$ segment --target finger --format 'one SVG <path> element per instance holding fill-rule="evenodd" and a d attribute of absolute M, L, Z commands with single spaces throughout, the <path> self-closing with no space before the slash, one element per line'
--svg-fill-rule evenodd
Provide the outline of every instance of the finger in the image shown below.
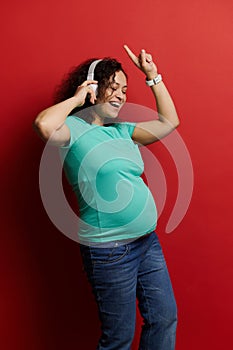
<path fill-rule="evenodd" d="M 98 81 L 96 80 L 87 80 L 83 82 L 80 86 L 84 87 L 89 85 L 92 84 L 98 84 Z"/>
<path fill-rule="evenodd" d="M 138 63 L 138 59 L 136 55 L 131 51 L 127 45 L 125 45 L 123 46 L 126 51 L 128 55 L 131 59 L 137 66 Z"/>
<path fill-rule="evenodd" d="M 95 94 L 93 93 L 94 94 L 89 93 L 91 94 L 90 98 L 90 102 L 93 104 L 95 104 L 96 98 Z"/>
<path fill-rule="evenodd" d="M 145 66 L 146 62 L 146 53 L 144 49 L 142 49 L 140 55 L 140 59 L 142 66 Z"/>
<path fill-rule="evenodd" d="M 88 91 L 87 89 L 87 91 L 90 97 L 90 101 L 93 105 L 94 104 L 97 98 L 96 99 L 96 95 L 92 87 L 87 86 Z"/>
<path fill-rule="evenodd" d="M 146 54 L 146 61 L 149 63 L 151 63 L 153 59 L 152 60 L 152 55 L 150 54 Z"/>

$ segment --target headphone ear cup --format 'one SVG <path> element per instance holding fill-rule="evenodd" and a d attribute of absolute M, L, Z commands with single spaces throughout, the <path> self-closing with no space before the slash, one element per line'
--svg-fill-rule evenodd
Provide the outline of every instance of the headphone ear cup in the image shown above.
<path fill-rule="evenodd" d="M 98 84 L 90 84 L 89 86 L 91 87 L 97 97 L 98 91 Z"/>

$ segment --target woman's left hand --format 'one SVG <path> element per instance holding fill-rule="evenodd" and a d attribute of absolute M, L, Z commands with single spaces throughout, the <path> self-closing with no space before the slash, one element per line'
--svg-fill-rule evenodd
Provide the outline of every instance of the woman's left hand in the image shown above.
<path fill-rule="evenodd" d="M 143 49 L 141 51 L 139 55 L 137 56 L 131 51 L 127 45 L 124 45 L 124 49 L 125 49 L 128 55 L 132 61 L 141 71 L 145 73 L 145 74 L 149 80 L 154 78 L 158 75 L 157 70 L 157 68 L 154 62 L 153 63 L 152 55 L 148 53 Z"/>

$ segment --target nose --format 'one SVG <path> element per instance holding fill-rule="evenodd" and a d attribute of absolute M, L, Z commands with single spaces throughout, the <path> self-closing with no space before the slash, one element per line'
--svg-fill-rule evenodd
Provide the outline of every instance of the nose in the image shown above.
<path fill-rule="evenodd" d="M 116 92 L 116 97 L 120 100 L 118 101 L 122 101 L 126 99 L 126 95 L 120 90 L 122 89 L 117 89 Z"/>

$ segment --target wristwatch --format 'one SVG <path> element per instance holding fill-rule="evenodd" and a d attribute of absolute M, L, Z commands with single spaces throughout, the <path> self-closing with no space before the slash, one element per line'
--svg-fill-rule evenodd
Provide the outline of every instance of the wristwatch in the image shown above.
<path fill-rule="evenodd" d="M 162 81 L 162 77 L 161 74 L 158 74 L 154 79 L 150 80 L 147 80 L 146 78 L 146 85 L 152 87 L 150 86 L 156 85 L 160 82 Z"/>

